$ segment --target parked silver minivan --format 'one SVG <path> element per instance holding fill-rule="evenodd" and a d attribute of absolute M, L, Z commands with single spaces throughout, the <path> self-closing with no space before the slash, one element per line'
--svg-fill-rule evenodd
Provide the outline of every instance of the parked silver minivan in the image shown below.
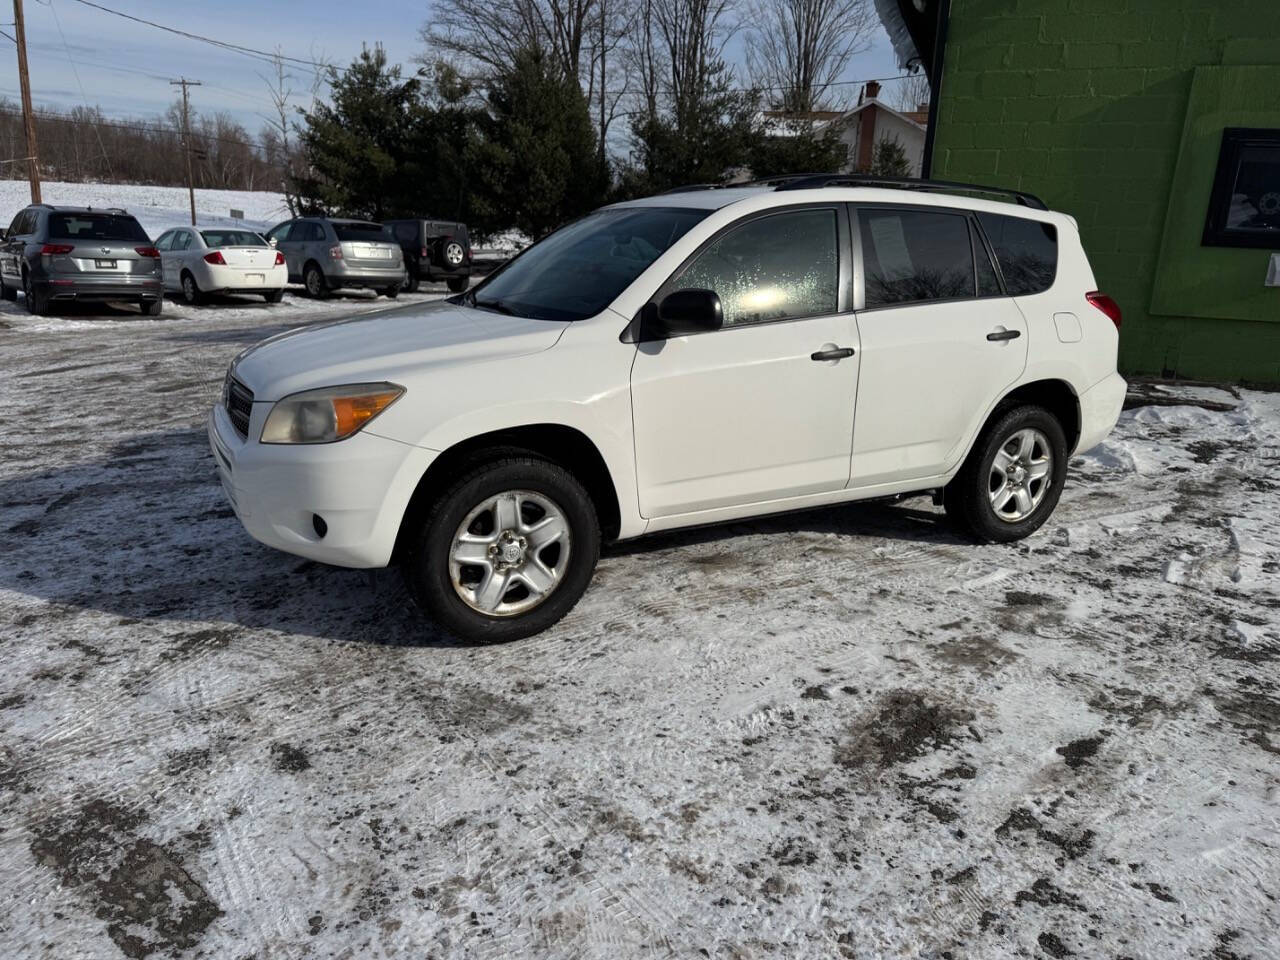
<path fill-rule="evenodd" d="M 285 257 L 290 282 L 302 283 L 310 296 L 320 298 L 339 288 L 371 288 L 390 298 L 397 296 L 405 279 L 405 270 L 401 248 L 387 227 L 375 222 L 321 217 L 304 217 L 281 223 L 267 233 L 267 237 Z"/>

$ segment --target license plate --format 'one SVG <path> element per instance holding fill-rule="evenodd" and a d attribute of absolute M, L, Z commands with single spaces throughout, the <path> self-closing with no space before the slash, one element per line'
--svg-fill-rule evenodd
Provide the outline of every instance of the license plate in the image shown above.
<path fill-rule="evenodd" d="M 261 284 L 265 282 L 265 274 L 259 273 L 245 273 L 245 282 Z"/>
<path fill-rule="evenodd" d="M 95 259 L 95 268 L 100 269 L 116 269 L 117 265 L 117 261 L 114 259 Z"/>

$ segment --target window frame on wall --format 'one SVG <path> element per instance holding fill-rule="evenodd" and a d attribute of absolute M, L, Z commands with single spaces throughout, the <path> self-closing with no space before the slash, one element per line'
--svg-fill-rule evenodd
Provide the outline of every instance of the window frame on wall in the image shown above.
<path fill-rule="evenodd" d="M 1267 146 L 1280 150 L 1280 128 L 1258 128 L 1228 127 L 1223 129 L 1217 164 L 1207 209 L 1201 246 L 1242 248 L 1275 250 L 1280 247 L 1280 229 L 1272 231 L 1255 231 L 1228 226 L 1227 221 L 1230 211 L 1240 157 L 1244 148 L 1252 146 Z"/>

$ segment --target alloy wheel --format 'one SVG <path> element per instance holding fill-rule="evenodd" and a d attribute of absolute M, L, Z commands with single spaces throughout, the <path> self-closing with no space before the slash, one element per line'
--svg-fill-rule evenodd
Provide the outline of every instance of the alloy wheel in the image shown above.
<path fill-rule="evenodd" d="M 988 479 L 988 493 L 993 511 L 998 518 L 1009 523 L 1021 522 L 1031 516 L 1040 505 L 1052 484 L 1053 476 L 1053 454 L 1048 438 L 1040 430 L 1028 427 L 1016 431 L 1003 441 L 993 457 Z"/>
<path fill-rule="evenodd" d="M 470 608 L 488 616 L 507 617 L 527 612 L 544 602 L 559 586 L 567 570 L 571 548 L 570 524 L 562 508 L 548 497 L 526 490 L 511 490 L 487 498 L 470 511 L 454 533 L 449 559 L 450 580 L 459 598 Z"/>

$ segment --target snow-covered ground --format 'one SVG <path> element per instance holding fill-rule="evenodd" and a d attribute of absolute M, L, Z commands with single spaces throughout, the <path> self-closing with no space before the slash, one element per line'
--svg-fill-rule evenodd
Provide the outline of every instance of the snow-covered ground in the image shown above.
<path fill-rule="evenodd" d="M 790 957 L 1275 957 L 1280 895 L 1280 394 L 1145 388 L 1108 443 L 1077 461 L 1060 508 L 1040 534 L 1018 545 L 977 547 L 953 537 L 927 499 L 828 510 L 645 539 L 608 549 L 584 602 L 553 632 L 505 647 L 456 647 L 413 612 L 396 574 L 329 569 L 253 544 L 222 500 L 202 423 L 231 355 L 258 336 L 350 306 L 348 300 L 301 314 L 171 310 L 159 321 L 1 316 L 0 440 L 0 894 L 0 955 L 18 957 Z"/>
<path fill-rule="evenodd" d="M 190 223 L 189 196 L 185 188 L 122 184 L 71 183 L 53 181 L 41 183 L 43 202 L 60 205 L 107 207 L 122 207 L 135 216 L 151 237 L 155 238 L 169 228 Z M 195 190 L 197 222 L 207 226 L 240 224 L 251 228 L 267 229 L 289 216 L 283 195 L 277 192 L 216 190 Z M 27 180 L 0 180 L 0 226 L 7 227 L 16 213 L 30 202 L 30 190 Z M 231 219 L 231 209 L 243 211 L 244 220 Z"/>

